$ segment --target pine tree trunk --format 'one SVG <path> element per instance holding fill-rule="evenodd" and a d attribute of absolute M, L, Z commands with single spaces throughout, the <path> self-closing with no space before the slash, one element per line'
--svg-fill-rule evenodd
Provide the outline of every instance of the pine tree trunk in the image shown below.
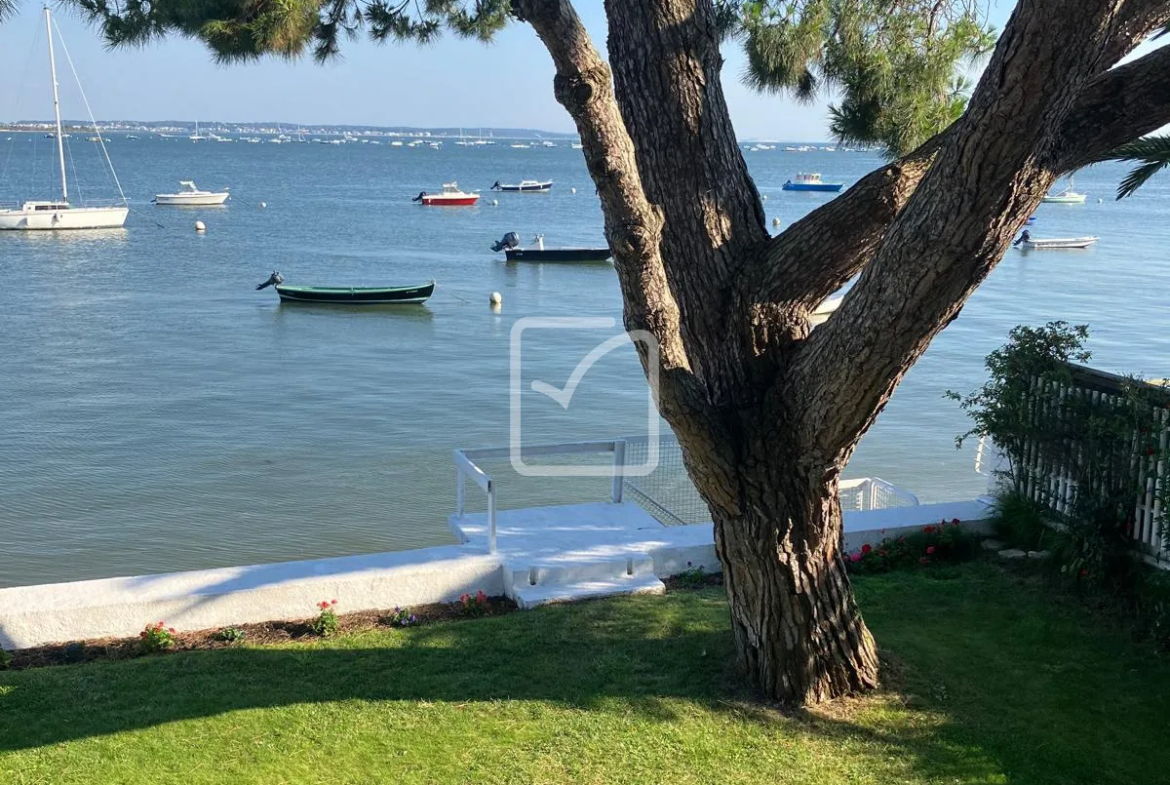
<path fill-rule="evenodd" d="M 875 644 L 856 605 L 844 562 L 841 515 L 836 482 L 806 481 L 807 473 L 774 454 L 756 455 L 734 468 L 747 496 L 737 512 L 712 508 L 717 549 L 723 570 L 739 666 L 766 698 L 791 705 L 813 704 L 878 686 L 878 661 Z"/>

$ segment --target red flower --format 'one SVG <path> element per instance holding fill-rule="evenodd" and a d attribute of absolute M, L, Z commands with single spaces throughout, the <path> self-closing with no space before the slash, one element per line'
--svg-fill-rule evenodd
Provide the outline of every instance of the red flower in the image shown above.
<path fill-rule="evenodd" d="M 144 638 L 147 636 L 147 632 L 146 630 L 142 630 L 144 631 L 140 632 L 140 638 Z"/>
<path fill-rule="evenodd" d="M 176 632 L 175 628 L 171 627 L 173 628 L 168 628 L 169 633 L 173 634 L 177 633 Z"/>
<path fill-rule="evenodd" d="M 929 564 L 931 560 L 924 556 L 919 558 L 919 563 L 923 565 Z"/>
<path fill-rule="evenodd" d="M 926 548 L 926 554 L 931 555 L 935 553 L 936 547 L 932 545 Z"/>
<path fill-rule="evenodd" d="M 870 544 L 863 544 L 861 547 L 861 552 L 864 554 L 871 552 L 872 548 Z"/>
<path fill-rule="evenodd" d="M 931 525 L 928 525 L 923 528 L 924 533 L 930 534 L 934 532 L 935 528 L 935 527 Z"/>
<path fill-rule="evenodd" d="M 333 599 L 330 604 L 333 605 L 339 604 L 337 599 Z"/>
<path fill-rule="evenodd" d="M 956 526 L 960 525 L 961 521 L 957 518 L 953 518 L 950 523 L 955 526 Z"/>

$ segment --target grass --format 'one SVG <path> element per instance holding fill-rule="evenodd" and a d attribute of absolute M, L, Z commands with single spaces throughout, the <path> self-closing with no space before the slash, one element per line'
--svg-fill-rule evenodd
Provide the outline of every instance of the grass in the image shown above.
<path fill-rule="evenodd" d="M 791 717 L 747 700 L 735 687 L 725 603 L 720 588 L 570 606 L 399 630 L 378 630 L 311 644 L 232 648 L 0 674 L 0 782 L 5 783 L 555 783 L 1150 783 L 1166 780 L 1170 757 L 1164 734 L 1170 667 L 1096 619 L 1087 618 L 986 563 L 857 579 L 863 609 L 887 660 L 887 691 Z"/>

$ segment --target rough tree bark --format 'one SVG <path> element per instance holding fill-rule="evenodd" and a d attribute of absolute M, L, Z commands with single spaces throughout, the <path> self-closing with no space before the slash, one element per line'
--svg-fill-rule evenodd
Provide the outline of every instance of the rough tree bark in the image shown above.
<path fill-rule="evenodd" d="M 1013 14 L 962 119 L 906 158 L 881 168 L 777 237 L 768 236 L 763 208 L 735 139 L 720 84 L 721 55 L 710 0 L 607 0 L 609 66 L 592 44 L 569 0 L 513 0 L 513 13 L 531 24 L 554 58 L 556 95 L 576 122 L 601 202 L 624 296 L 626 329 L 649 330 L 661 343 L 660 408 L 679 438 L 690 475 L 712 511 L 740 665 L 767 697 L 794 704 L 818 702 L 878 684 L 876 647 L 856 606 L 846 573 L 837 485 L 843 467 L 905 373 L 1001 258 L 1013 236 L 1058 176 L 1102 151 L 1170 122 L 1166 49 L 1110 71 L 1117 61 L 1170 17 L 1170 0 L 1023 0 Z M 860 278 L 834 316 L 813 332 L 810 311 L 857 273 Z"/>

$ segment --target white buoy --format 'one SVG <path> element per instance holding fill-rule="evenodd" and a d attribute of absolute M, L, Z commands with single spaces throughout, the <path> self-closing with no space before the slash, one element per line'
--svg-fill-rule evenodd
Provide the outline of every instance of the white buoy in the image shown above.
<path fill-rule="evenodd" d="M 781 222 L 779 218 L 775 217 L 772 222 L 772 227 L 776 227 L 780 226 Z"/>
<path fill-rule="evenodd" d="M 492 292 L 489 297 L 489 301 L 492 306 L 498 306 L 502 304 L 502 295 L 498 292 Z"/>
<path fill-rule="evenodd" d="M 1099 198 L 1098 201 L 1099 204 L 1103 203 L 1103 199 L 1101 198 Z"/>
<path fill-rule="evenodd" d="M 762 196 L 762 200 L 765 201 L 767 201 L 768 197 L 766 194 Z"/>
<path fill-rule="evenodd" d="M 259 207 L 262 208 L 266 208 L 266 202 L 263 202 L 263 201 L 259 203 Z"/>
<path fill-rule="evenodd" d="M 578 190 L 574 187 L 575 188 L 570 188 L 570 192 L 571 194 L 575 194 L 577 191 Z"/>
<path fill-rule="evenodd" d="M 200 221 L 195 221 L 195 230 L 198 232 L 206 232 L 206 227 L 204 222 Z"/>
<path fill-rule="evenodd" d="M 498 206 L 499 203 L 498 200 L 493 199 L 491 203 L 493 207 L 494 206 Z"/>

